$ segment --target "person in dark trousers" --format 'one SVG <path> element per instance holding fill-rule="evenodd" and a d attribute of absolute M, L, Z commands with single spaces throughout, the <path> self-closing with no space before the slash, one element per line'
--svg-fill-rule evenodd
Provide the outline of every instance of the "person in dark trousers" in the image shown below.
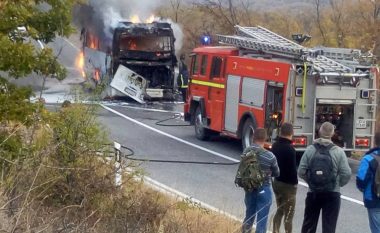
<path fill-rule="evenodd" d="M 369 225 L 372 233 L 380 233 L 380 198 L 375 194 L 374 185 L 374 180 L 376 177 L 376 170 L 379 169 L 377 160 L 380 160 L 380 131 L 375 133 L 374 143 L 375 147 L 370 150 L 365 154 L 361 160 L 358 170 L 357 174 L 356 179 L 357 188 L 363 193 L 364 204 L 367 209 L 369 220 Z"/>
<path fill-rule="evenodd" d="M 333 164 L 332 175 L 336 178 L 332 191 L 318 192 L 310 188 L 309 189 L 305 202 L 305 207 L 304 218 L 301 233 L 315 233 L 317 228 L 320 213 L 322 210 L 322 233 L 335 233 L 341 203 L 340 194 L 340 187 L 342 187 L 348 183 L 351 176 L 351 172 L 346 155 L 342 148 L 334 145 L 329 151 Z M 313 145 L 308 146 L 301 159 L 297 174 L 308 183 L 308 173 L 311 163 L 312 157 L 316 155 L 316 147 L 328 147 L 333 144 L 331 138 L 334 133 L 334 125 L 328 122 L 325 122 L 320 126 L 319 133 L 320 138 L 316 139 Z"/>
<path fill-rule="evenodd" d="M 296 162 L 296 151 L 292 145 L 293 125 L 289 123 L 283 123 L 280 129 L 280 134 L 278 140 L 273 144 L 272 149 L 273 154 L 276 156 L 277 161 L 280 171 L 280 176 L 275 178 L 272 185 L 276 200 L 277 206 L 277 210 L 273 220 L 273 233 L 279 233 L 282 220 L 284 218 L 284 227 L 286 233 L 292 233 L 292 223 L 295 210 L 297 186 L 298 182 Z"/>
<path fill-rule="evenodd" d="M 189 79 L 189 73 L 187 67 L 185 63 L 185 56 L 183 53 L 180 57 L 179 70 L 179 74 L 177 78 L 177 84 L 178 88 L 180 91 L 181 92 L 183 101 L 186 102 L 187 91 Z"/>
<path fill-rule="evenodd" d="M 253 224 L 256 217 L 256 233 L 267 233 L 267 223 L 270 207 L 272 203 L 272 192 L 270 187 L 271 181 L 271 177 L 277 177 L 280 173 L 276 158 L 272 152 L 265 150 L 265 152 L 258 155 L 261 170 L 266 174 L 265 181 L 262 187 L 256 190 L 250 192 L 248 191 L 245 192 L 245 197 L 246 215 L 243 223 L 242 230 L 243 233 L 250 233 L 252 229 Z M 253 144 L 245 150 L 259 150 L 260 148 L 264 148 L 264 144 L 267 138 L 267 134 L 265 129 L 261 128 L 257 128 L 254 132 L 253 139 Z"/>

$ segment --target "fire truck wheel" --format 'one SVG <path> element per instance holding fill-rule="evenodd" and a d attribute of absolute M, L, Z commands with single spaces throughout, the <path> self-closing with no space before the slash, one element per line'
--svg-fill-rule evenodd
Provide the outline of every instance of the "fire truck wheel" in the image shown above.
<path fill-rule="evenodd" d="M 243 126 L 242 133 L 242 138 L 241 136 L 243 150 L 250 146 L 252 143 L 253 135 L 255 128 L 256 128 L 252 119 L 250 118 L 246 120 Z"/>
<path fill-rule="evenodd" d="M 201 140 L 205 140 L 209 139 L 210 134 L 208 129 L 204 127 L 202 119 L 201 108 L 199 107 L 198 106 L 195 112 L 195 118 L 194 122 L 195 130 L 196 137 Z"/>

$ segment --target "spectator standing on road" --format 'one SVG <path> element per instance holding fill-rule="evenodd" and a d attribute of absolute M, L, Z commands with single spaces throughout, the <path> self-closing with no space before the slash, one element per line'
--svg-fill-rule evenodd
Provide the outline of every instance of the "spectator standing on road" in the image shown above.
<path fill-rule="evenodd" d="M 368 213 L 369 221 L 370 228 L 372 233 L 380 233 L 380 198 L 376 195 L 375 188 L 374 184 L 375 184 L 376 171 L 378 169 L 380 169 L 378 166 L 379 165 L 378 160 L 380 160 L 380 132 L 376 132 L 374 141 L 375 147 L 368 151 L 363 157 L 360 163 L 356 178 L 357 187 L 363 194 L 364 204 L 367 209 Z"/>
<path fill-rule="evenodd" d="M 177 78 L 177 84 L 178 88 L 181 92 L 183 101 L 186 102 L 186 98 L 188 85 L 189 79 L 189 73 L 187 67 L 185 63 L 185 56 L 183 53 L 180 57 L 179 70 L 179 74 Z"/>
<path fill-rule="evenodd" d="M 276 158 L 273 153 L 264 149 L 264 144 L 267 138 L 267 134 L 265 129 L 261 128 L 257 128 L 254 132 L 253 139 L 253 144 L 245 150 L 260 150 L 264 152 L 258 154 L 258 159 L 261 169 L 265 175 L 265 180 L 263 185 L 258 189 L 251 191 L 246 191 L 245 196 L 246 216 L 243 223 L 242 232 L 245 233 L 250 233 L 252 229 L 253 224 L 256 217 L 256 233 L 266 233 L 268 216 L 271 204 L 272 204 L 272 192 L 270 187 L 271 181 L 271 177 L 277 177 L 280 173 Z"/>
<path fill-rule="evenodd" d="M 343 149 L 333 144 L 331 138 L 334 133 L 334 125 L 328 122 L 324 122 L 319 129 L 319 138 L 314 141 L 313 145 L 308 146 L 302 157 L 297 174 L 309 184 L 309 190 L 305 202 L 305 207 L 304 218 L 301 233 L 315 233 L 317 228 L 319 216 L 322 209 L 322 233 L 335 233 L 337 221 L 340 209 L 340 188 L 348 183 L 351 176 L 351 172 L 346 155 Z"/>
<path fill-rule="evenodd" d="M 272 185 L 274 194 L 275 194 L 277 206 L 277 210 L 273 220 L 273 233 L 279 233 L 282 219 L 284 218 L 284 227 L 286 233 L 292 233 L 292 225 L 295 209 L 297 186 L 298 182 L 296 162 L 296 151 L 292 145 L 293 125 L 289 123 L 283 123 L 280 129 L 280 134 L 278 140 L 273 144 L 272 149 L 273 154 L 276 156 L 277 161 L 280 171 L 280 176 L 275 178 Z"/>

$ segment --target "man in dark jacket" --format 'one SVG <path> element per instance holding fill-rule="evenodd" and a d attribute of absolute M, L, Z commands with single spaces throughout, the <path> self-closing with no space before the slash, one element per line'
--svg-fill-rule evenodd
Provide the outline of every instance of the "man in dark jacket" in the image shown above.
<path fill-rule="evenodd" d="M 286 233 L 292 233 L 292 221 L 294 216 L 296 199 L 297 186 L 298 182 L 296 162 L 296 152 L 292 144 L 293 128 L 292 124 L 288 123 L 283 123 L 280 130 L 280 135 L 277 141 L 273 144 L 272 151 L 276 157 L 280 171 L 280 176 L 275 178 L 272 185 L 273 189 L 276 199 L 277 206 L 277 210 L 273 220 L 273 233 L 279 233 L 281 224 L 282 218 L 284 218 L 284 227 Z"/>
<path fill-rule="evenodd" d="M 379 169 L 377 159 L 380 159 L 380 132 L 376 132 L 374 141 L 375 147 L 366 153 L 363 157 L 360 163 L 356 178 L 357 187 L 363 194 L 364 204 L 367 209 L 369 218 L 369 222 L 370 228 L 372 233 L 380 233 L 380 198 L 375 194 L 374 189 L 374 182 L 376 170 Z"/>

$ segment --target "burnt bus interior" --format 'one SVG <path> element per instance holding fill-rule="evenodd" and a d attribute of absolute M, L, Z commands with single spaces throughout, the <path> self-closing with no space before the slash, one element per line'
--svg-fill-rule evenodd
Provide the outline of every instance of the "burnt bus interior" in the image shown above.
<path fill-rule="evenodd" d="M 320 127 L 322 123 L 327 122 L 332 123 L 335 127 L 335 132 L 331 140 L 337 145 L 341 147 L 353 148 L 353 132 L 354 124 L 353 126 L 354 119 L 353 121 L 354 113 L 354 104 L 331 104 L 321 103 L 317 102 L 316 108 L 315 125 L 315 138 L 319 138 L 318 133 Z"/>
<path fill-rule="evenodd" d="M 160 36 L 158 37 L 153 35 L 144 37 L 145 36 L 138 36 L 130 37 L 132 36 L 121 35 L 119 47 L 120 51 L 122 52 L 130 50 L 140 51 L 155 52 L 169 52 L 172 50 L 171 43 L 171 38 L 168 36 Z"/>
<path fill-rule="evenodd" d="M 122 27 L 116 28 L 114 32 L 113 45 L 113 58 L 112 73 L 115 74 L 120 63 L 148 80 L 148 88 L 172 89 L 174 86 L 174 67 L 177 62 L 174 45 L 175 40 L 173 32 L 169 23 L 133 24 L 128 22 L 124 22 Z"/>

